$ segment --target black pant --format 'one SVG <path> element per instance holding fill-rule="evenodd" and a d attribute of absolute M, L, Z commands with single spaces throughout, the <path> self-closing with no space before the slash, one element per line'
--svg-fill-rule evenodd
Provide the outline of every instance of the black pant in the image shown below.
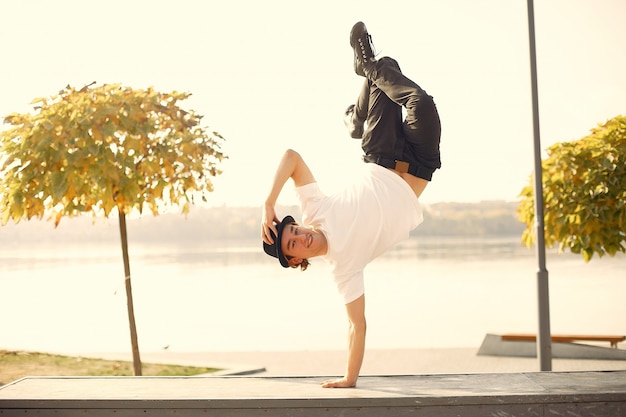
<path fill-rule="evenodd" d="M 360 124 L 365 122 L 367 126 L 362 138 L 362 148 L 366 154 L 365 160 L 369 162 L 392 161 L 406 161 L 411 165 L 410 173 L 430 181 L 435 170 L 441 167 L 440 152 L 439 147 L 441 131 L 440 119 L 432 97 L 414 82 L 402 74 L 397 62 L 393 58 L 385 57 L 365 69 L 366 79 L 362 90 L 355 105 L 354 122 Z M 406 118 L 402 120 L 402 107 L 406 108 Z M 380 164 L 391 168 L 388 163 Z"/>

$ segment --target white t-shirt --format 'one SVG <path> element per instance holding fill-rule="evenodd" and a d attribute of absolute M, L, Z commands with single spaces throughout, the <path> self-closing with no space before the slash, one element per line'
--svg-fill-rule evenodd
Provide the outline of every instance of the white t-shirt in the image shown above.
<path fill-rule="evenodd" d="M 324 233 L 328 242 L 328 253 L 323 257 L 331 266 L 331 270 L 339 293 L 346 304 L 352 302 L 364 293 L 363 270 L 368 263 L 395 245 L 409 236 L 409 232 L 423 222 L 423 213 L 421 205 L 411 187 L 397 174 L 376 164 L 367 163 L 362 178 L 340 192 L 326 196 L 320 189 L 317 183 L 311 183 L 295 189 L 301 204 L 304 225 L 314 227 Z"/>

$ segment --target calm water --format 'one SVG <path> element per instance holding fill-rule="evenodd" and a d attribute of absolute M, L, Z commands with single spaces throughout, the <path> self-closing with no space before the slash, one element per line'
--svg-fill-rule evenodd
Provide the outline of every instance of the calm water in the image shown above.
<path fill-rule="evenodd" d="M 158 351 L 167 346 L 175 351 L 303 350 L 344 349 L 346 337 L 346 319 L 343 305 L 336 294 L 323 261 L 314 259 L 308 271 L 284 270 L 260 252 L 257 242 L 230 242 L 210 247 L 131 247 L 132 286 L 141 351 Z M 478 347 L 487 332 L 535 332 L 537 327 L 536 298 L 536 262 L 533 251 L 521 247 L 517 239 L 454 239 L 412 238 L 371 264 L 366 271 L 366 290 L 369 348 Z M 127 351 L 130 346 L 121 252 L 118 246 L 42 247 L 4 247 L 0 256 L 0 349 L 22 349 L 73 353 Z M 594 259 L 586 265 L 578 256 L 549 253 L 551 324 L 553 333 L 624 333 L 626 329 L 626 257 Z"/>

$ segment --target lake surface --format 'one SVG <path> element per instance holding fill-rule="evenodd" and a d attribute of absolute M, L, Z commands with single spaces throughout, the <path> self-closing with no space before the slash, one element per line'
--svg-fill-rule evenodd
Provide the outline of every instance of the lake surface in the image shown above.
<path fill-rule="evenodd" d="M 308 350 L 345 349 L 347 321 L 344 309 L 332 283 L 325 262 L 314 258 L 308 271 L 286 270 L 263 254 L 257 241 L 235 241 L 201 247 L 172 245 L 130 246 L 133 295 L 141 351 L 158 351 L 166 347 L 176 351 Z M 536 261 L 534 251 L 521 246 L 518 238 L 437 238 L 413 237 L 372 263 L 366 270 L 366 308 L 369 348 L 479 347 L 486 332 L 537 332 Z M 128 351 L 130 345 L 121 249 L 115 245 L 86 244 L 58 247 L 46 243 L 3 247 L 0 256 L 0 348 L 72 353 Z M 551 323 L 552 333 L 626 334 L 626 256 L 595 258 L 586 265 L 578 255 L 549 253 L 547 262 L 550 284 Z"/>

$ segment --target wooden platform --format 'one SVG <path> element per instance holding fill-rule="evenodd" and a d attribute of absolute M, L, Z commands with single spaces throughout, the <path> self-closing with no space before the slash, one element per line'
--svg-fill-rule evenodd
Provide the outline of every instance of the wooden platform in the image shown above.
<path fill-rule="evenodd" d="M 537 353 L 537 348 L 535 338 L 531 337 L 512 337 L 508 335 L 499 335 L 487 334 L 484 339 L 477 354 L 480 355 L 522 357 L 536 357 Z M 558 340 L 567 340 L 569 341 L 556 341 L 554 338 L 551 344 L 552 358 L 582 359 L 607 360 L 626 360 L 626 350 L 608 347 L 596 346 L 571 342 L 565 338 Z"/>
<path fill-rule="evenodd" d="M 577 342 L 609 342 L 611 347 L 617 349 L 619 343 L 626 340 L 626 336 L 622 335 L 593 335 L 567 334 L 563 335 L 559 334 L 550 336 L 552 342 L 572 343 Z M 535 334 L 516 333 L 512 334 L 505 334 L 501 335 L 502 340 L 513 341 L 536 341 L 537 336 Z"/>
<path fill-rule="evenodd" d="M 509 417 L 563 415 L 610 417 L 626 416 L 626 371 L 606 371 L 602 372 L 563 372 L 496 374 L 379 376 L 361 377 L 358 389 L 323 389 L 318 385 L 325 377 L 28 377 L 0 388 L 0 416 L 174 416 L 344 416 L 375 417 L 432 416 L 505 416 Z"/>

